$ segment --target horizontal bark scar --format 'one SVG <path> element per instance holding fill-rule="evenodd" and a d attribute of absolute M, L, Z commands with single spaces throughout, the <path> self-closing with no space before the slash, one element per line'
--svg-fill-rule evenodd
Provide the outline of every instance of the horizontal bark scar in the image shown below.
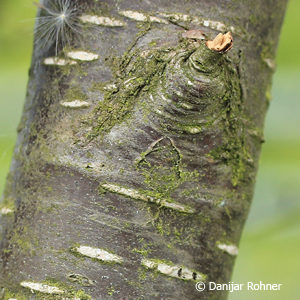
<path fill-rule="evenodd" d="M 20 284 L 22 287 L 30 289 L 32 292 L 36 291 L 41 293 L 50 294 L 63 294 L 64 292 L 64 291 L 54 286 L 50 286 L 42 283 L 32 282 L 26 281 L 22 281 Z"/>
<path fill-rule="evenodd" d="M 227 253 L 232 256 L 237 256 L 238 254 L 238 250 L 237 246 L 236 246 L 232 244 L 228 244 L 218 243 L 217 246 L 219 249 Z"/>
<path fill-rule="evenodd" d="M 143 193 L 143 192 L 130 188 L 123 187 L 119 185 L 113 184 L 102 184 L 99 186 L 110 192 L 119 194 L 127 197 L 132 199 L 156 204 L 162 207 L 168 208 L 174 210 L 184 213 L 195 213 L 194 209 L 188 206 L 177 203 L 172 201 L 168 201 L 164 199 L 159 199 Z"/>
<path fill-rule="evenodd" d="M 170 277 L 177 278 L 183 280 L 199 281 L 203 281 L 207 278 L 206 277 L 205 275 L 197 271 L 192 270 L 180 265 L 175 265 L 171 263 L 167 263 L 163 261 L 160 261 L 156 259 L 143 259 L 141 263 L 145 268 L 153 270 Z"/>
<path fill-rule="evenodd" d="M 2 207 L 0 210 L 0 215 L 8 215 L 13 213 L 15 211 L 13 209 L 6 207 Z"/>
<path fill-rule="evenodd" d="M 128 10 L 126 11 L 120 11 L 119 14 L 127 18 L 140 22 L 149 22 L 166 24 L 170 23 L 165 20 L 154 16 L 152 16 L 141 12 Z"/>
<path fill-rule="evenodd" d="M 228 30 L 235 32 L 237 31 L 235 27 L 231 26 L 229 26 L 221 22 L 214 20 L 210 20 L 206 19 L 196 16 L 179 13 L 159 13 L 160 16 L 165 18 L 169 20 L 172 23 L 181 23 L 179 22 L 189 23 L 202 26 L 207 27 L 220 32 Z"/>
<path fill-rule="evenodd" d="M 75 109 L 84 108 L 88 108 L 90 105 L 91 104 L 85 101 L 79 100 L 74 100 L 72 101 L 64 101 L 60 102 L 60 105 L 67 108 Z"/>
<path fill-rule="evenodd" d="M 68 59 L 67 59 L 56 57 L 47 57 L 49 58 L 45 58 L 43 62 L 44 62 L 45 65 L 52 66 L 59 66 L 76 65 L 77 63 L 78 62 Z"/>
<path fill-rule="evenodd" d="M 90 15 L 83 15 L 78 18 L 84 23 L 94 24 L 96 25 L 110 27 L 121 27 L 126 26 L 126 23 L 120 20 L 113 18 L 104 16 Z"/>
<path fill-rule="evenodd" d="M 68 51 L 67 56 L 70 58 L 74 60 L 85 61 L 93 61 L 99 59 L 99 55 L 94 53 L 84 51 L 74 50 L 69 52 Z"/>
<path fill-rule="evenodd" d="M 113 263 L 117 263 L 121 264 L 124 260 L 123 258 L 117 255 L 107 251 L 103 249 L 91 247 L 89 246 L 80 245 L 79 247 L 76 247 L 72 249 L 72 252 L 80 254 L 87 257 L 96 259 L 103 262 Z"/>

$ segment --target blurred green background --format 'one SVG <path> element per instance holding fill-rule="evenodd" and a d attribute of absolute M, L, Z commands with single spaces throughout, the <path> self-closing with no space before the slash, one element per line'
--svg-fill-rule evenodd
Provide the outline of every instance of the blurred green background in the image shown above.
<path fill-rule="evenodd" d="M 272 292 L 268 291 L 252 292 L 243 291 L 231 293 L 229 299 L 234 300 L 261 299 L 300 299 L 300 145 L 300 57 L 299 53 L 300 45 L 299 32 L 300 0 L 291 0 L 288 9 L 282 33 L 277 59 L 278 66 L 273 83 L 273 99 L 266 119 L 265 137 L 266 141 L 263 148 L 253 204 L 243 235 L 232 281 L 238 283 L 256 282 L 283 283 L 282 291 Z M 16 129 L 21 114 L 26 91 L 27 74 L 30 63 L 32 46 L 32 34 L 35 10 L 31 0 L 0 0 L 0 195 L 3 190 L 6 175 L 8 171 L 16 136 Z"/>

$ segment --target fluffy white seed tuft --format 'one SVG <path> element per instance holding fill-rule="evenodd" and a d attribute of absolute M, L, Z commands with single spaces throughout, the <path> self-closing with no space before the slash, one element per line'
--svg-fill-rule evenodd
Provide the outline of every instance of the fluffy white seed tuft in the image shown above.
<path fill-rule="evenodd" d="M 38 47 L 43 48 L 49 48 L 53 45 L 55 45 L 55 50 L 57 55 L 59 47 L 63 47 L 70 44 L 70 41 L 73 33 L 79 33 L 81 27 L 78 16 L 78 10 L 76 6 L 76 2 L 72 0 L 59 0 L 45 1 L 43 0 L 39 3 L 35 3 L 40 10 L 40 15 L 37 19 L 35 30 L 35 34 L 36 38 L 35 43 Z"/>

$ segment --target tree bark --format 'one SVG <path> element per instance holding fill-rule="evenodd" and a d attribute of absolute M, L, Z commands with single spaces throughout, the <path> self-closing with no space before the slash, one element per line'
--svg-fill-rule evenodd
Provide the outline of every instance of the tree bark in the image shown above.
<path fill-rule="evenodd" d="M 27 96 L 14 157 L 2 203 L 1 230 L 2 236 L 0 250 L 1 258 L 0 285 L 2 298 L 33 299 L 226 299 L 227 291 L 197 291 L 194 285 L 198 282 L 228 283 L 237 251 L 241 231 L 249 210 L 263 135 L 264 117 L 270 101 L 270 88 L 278 39 L 287 0 L 170 1 L 162 0 L 107 0 L 103 1 L 75 1 L 76 17 L 86 24 L 72 33 L 72 42 L 62 50 L 57 43 L 51 47 L 41 48 L 42 36 L 34 49 Z M 206 44 L 206 40 L 213 40 L 218 33 L 230 31 L 233 36 L 233 48 L 226 52 L 210 50 Z M 56 55 L 56 45 L 60 60 L 50 58 Z M 43 15 L 43 8 L 39 7 L 39 15 Z"/>

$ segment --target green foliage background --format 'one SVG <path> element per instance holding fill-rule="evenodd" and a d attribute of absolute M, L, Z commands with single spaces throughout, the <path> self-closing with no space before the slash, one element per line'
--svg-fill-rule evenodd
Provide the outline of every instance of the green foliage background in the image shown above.
<path fill-rule="evenodd" d="M 299 53 L 300 45 L 299 32 L 300 0 L 291 0 L 283 28 L 277 59 L 278 65 L 273 84 L 273 100 L 266 120 L 265 137 L 266 141 L 263 148 L 253 204 L 240 245 L 240 253 L 237 259 L 232 281 L 236 283 L 258 282 L 279 283 L 283 284 L 281 291 L 273 292 L 268 291 L 252 292 L 248 291 L 234 292 L 230 294 L 229 300 L 252 299 L 260 300 L 300 299 L 299 281 L 300 277 L 300 137 L 299 129 L 300 125 L 300 57 Z M 16 136 L 16 129 L 21 114 L 26 91 L 27 74 L 30 63 L 32 47 L 32 33 L 36 8 L 32 4 L 32 0 L 0 0 L 0 195 L 3 190 L 6 175 L 8 171 Z"/>

